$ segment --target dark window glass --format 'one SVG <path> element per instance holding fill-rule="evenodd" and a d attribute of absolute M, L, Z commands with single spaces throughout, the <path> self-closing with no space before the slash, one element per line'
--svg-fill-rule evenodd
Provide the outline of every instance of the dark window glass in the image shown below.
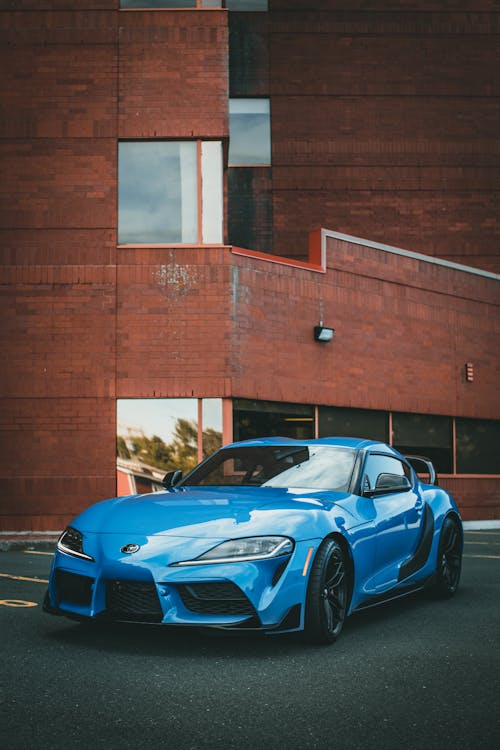
<path fill-rule="evenodd" d="M 456 451 L 457 473 L 469 474 L 500 474 L 500 421 L 456 418 Z"/>
<path fill-rule="evenodd" d="M 249 11 L 263 11 L 268 9 L 268 0 L 226 0 L 226 6 L 229 10 L 242 11 L 244 10 Z"/>
<path fill-rule="evenodd" d="M 237 167 L 228 169 L 228 224 L 229 240 L 232 245 L 268 253 L 272 253 L 272 229 L 273 225 L 272 182 L 271 167 Z"/>
<path fill-rule="evenodd" d="M 229 98 L 258 97 L 269 91 L 269 35 L 263 27 L 261 22 L 250 23 L 247 14 L 231 13 L 229 19 Z"/>
<path fill-rule="evenodd" d="M 194 141 L 132 141 L 119 143 L 118 160 L 118 191 L 119 195 L 118 240 L 120 244 L 147 243 L 169 244 L 174 243 L 196 243 L 198 238 L 197 167 L 197 147 Z"/>
<path fill-rule="evenodd" d="M 211 486 L 228 485 L 274 487 L 292 487 L 346 491 L 350 483 L 356 454 L 354 450 L 340 447 L 287 445 L 273 445 L 269 446 L 229 448 L 220 451 L 198 467 L 182 483 L 188 486 L 197 485 Z"/>
<path fill-rule="evenodd" d="M 403 454 L 415 454 L 427 457 L 431 460 L 438 472 L 453 473 L 452 428 L 452 418 L 442 416 L 400 413 L 393 413 L 392 425 L 393 433 L 392 445 Z"/>
<path fill-rule="evenodd" d="M 368 490 L 385 491 L 389 492 L 393 489 L 400 488 L 406 484 L 409 489 L 411 473 L 410 470 L 397 459 L 389 456 L 379 455 L 370 455 L 367 459 L 363 477 L 362 487 L 364 491 Z"/>
<path fill-rule="evenodd" d="M 388 413 L 383 411 L 356 409 L 337 407 L 319 407 L 318 413 L 319 419 L 319 437 L 341 436 L 348 437 L 358 437 L 388 442 Z"/>
<path fill-rule="evenodd" d="M 230 165 L 267 165 L 271 163 L 270 109 L 269 99 L 247 99 L 229 99 L 229 126 L 230 136 L 228 161 Z"/>
<path fill-rule="evenodd" d="M 307 405 L 262 401 L 255 401 L 239 399 L 235 399 L 233 403 L 233 432 L 234 440 L 243 440 L 262 437 L 275 436 L 289 437 L 297 439 L 314 439 L 314 407 Z"/>

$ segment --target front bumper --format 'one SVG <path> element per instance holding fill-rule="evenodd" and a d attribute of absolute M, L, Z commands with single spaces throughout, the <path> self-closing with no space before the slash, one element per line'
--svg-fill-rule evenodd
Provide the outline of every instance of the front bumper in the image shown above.
<path fill-rule="evenodd" d="M 115 560 L 103 556 L 94 562 L 79 559 L 57 551 L 54 560 L 44 607 L 45 612 L 82 620 L 95 619 L 231 629 L 248 629 L 269 632 L 282 632 L 302 629 L 309 566 L 305 570 L 306 560 L 311 560 L 310 547 L 315 550 L 320 540 L 310 540 L 297 543 L 292 554 L 274 559 L 183 567 L 171 567 L 158 559 L 158 553 L 148 558 L 146 552 L 134 560 L 132 556 Z"/>

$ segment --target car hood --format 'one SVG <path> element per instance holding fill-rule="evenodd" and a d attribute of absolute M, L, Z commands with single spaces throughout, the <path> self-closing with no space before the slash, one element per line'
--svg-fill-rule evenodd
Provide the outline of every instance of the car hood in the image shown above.
<path fill-rule="evenodd" d="M 328 525 L 352 525 L 353 515 L 349 508 L 349 499 L 353 497 L 344 493 L 275 488 L 223 488 L 173 489 L 165 492 L 119 498 L 96 504 L 80 515 L 75 521 L 75 526 L 84 533 L 143 534 L 149 537 L 157 535 L 222 540 L 230 538 L 272 533 L 289 535 L 297 539 L 313 536 L 318 519 L 331 514 Z"/>

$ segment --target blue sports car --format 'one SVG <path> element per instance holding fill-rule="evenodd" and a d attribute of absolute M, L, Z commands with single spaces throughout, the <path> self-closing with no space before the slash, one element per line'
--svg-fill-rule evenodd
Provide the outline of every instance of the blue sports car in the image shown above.
<path fill-rule="evenodd" d="M 387 444 L 355 438 L 330 438 L 300 441 L 280 438 L 267 438 L 235 443 L 219 449 L 183 478 L 179 470 L 165 475 L 163 492 L 116 498 L 95 504 L 78 516 L 59 538 L 44 604 L 45 611 L 82 620 L 102 619 L 243 630 L 260 630 L 267 634 L 302 631 L 311 643 L 335 642 L 348 614 L 429 587 L 440 597 L 454 595 L 460 578 L 463 541 L 462 522 L 452 496 L 436 485 L 432 462 L 420 457 L 404 457 Z M 426 484 L 418 478 L 425 473 Z"/>

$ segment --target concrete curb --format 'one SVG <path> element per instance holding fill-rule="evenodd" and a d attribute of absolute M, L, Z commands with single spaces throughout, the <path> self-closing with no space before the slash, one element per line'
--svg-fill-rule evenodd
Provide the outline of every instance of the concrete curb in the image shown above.
<path fill-rule="evenodd" d="M 54 552 L 56 544 L 61 532 L 55 531 L 49 532 L 0 532 L 0 551 L 26 550 L 30 550 Z"/>

